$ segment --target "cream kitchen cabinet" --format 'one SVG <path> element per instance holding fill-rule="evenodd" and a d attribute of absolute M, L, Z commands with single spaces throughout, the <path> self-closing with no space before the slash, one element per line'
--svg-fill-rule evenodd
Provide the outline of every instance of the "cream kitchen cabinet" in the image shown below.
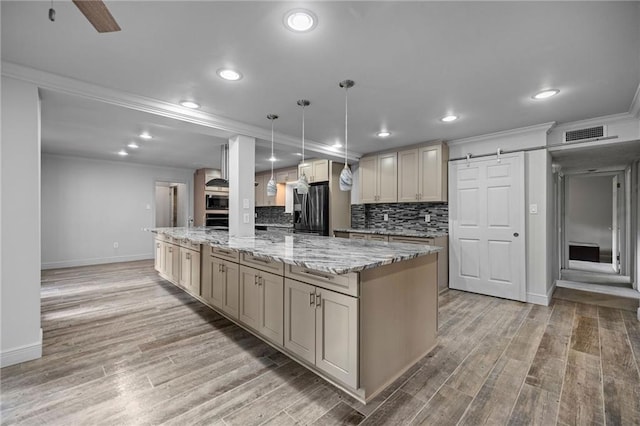
<path fill-rule="evenodd" d="M 285 348 L 345 384 L 353 388 L 358 388 L 358 298 L 350 296 L 286 278 L 284 284 L 285 293 L 284 302 L 284 344 Z"/>
<path fill-rule="evenodd" d="M 437 274 L 438 290 L 441 291 L 448 288 L 449 282 L 448 242 L 448 236 L 440 236 L 432 238 L 422 238 L 414 237 L 394 236 L 392 235 L 388 237 L 388 242 L 394 242 L 414 244 L 423 244 L 439 246 L 444 249 L 438 253 L 437 268 Z"/>
<path fill-rule="evenodd" d="M 349 233 L 349 238 L 352 239 L 368 240 L 375 241 L 381 241 L 385 242 L 389 241 L 389 237 L 386 235 L 375 234 L 361 233 Z"/>
<path fill-rule="evenodd" d="M 278 190 L 276 196 L 267 196 L 267 186 L 271 176 L 271 172 L 258 174 L 255 177 L 255 183 L 258 183 L 255 187 L 255 207 L 276 206 L 285 206 L 285 190 L 284 185 L 281 184 L 277 186 Z"/>
<path fill-rule="evenodd" d="M 203 262 L 202 285 L 202 297 L 209 303 L 223 312 L 231 318 L 237 319 L 239 312 L 239 264 L 213 256 L 209 256 L 207 260 Z"/>
<path fill-rule="evenodd" d="M 291 169 L 283 169 L 276 172 L 275 177 L 277 183 L 282 183 L 295 182 L 298 178 L 298 171 L 296 167 Z"/>
<path fill-rule="evenodd" d="M 179 247 L 180 261 L 179 284 L 189 290 L 193 295 L 200 295 L 200 273 L 201 269 L 200 262 L 201 257 L 199 251 L 194 250 L 183 247 Z"/>
<path fill-rule="evenodd" d="M 239 320 L 256 331 L 261 335 L 277 345 L 283 346 L 283 277 L 242 265 L 240 269 L 240 287 Z"/>
<path fill-rule="evenodd" d="M 154 267 L 156 271 L 160 272 L 164 272 L 164 241 L 156 237 L 155 244 L 155 260 Z"/>
<path fill-rule="evenodd" d="M 306 176 L 309 183 L 320 182 L 324 182 L 329 180 L 329 161 L 325 159 L 320 159 L 318 160 L 313 160 L 302 163 L 298 166 L 298 177 L 304 173 Z"/>
<path fill-rule="evenodd" d="M 165 241 L 164 246 L 164 272 L 165 278 L 175 283 L 179 283 L 180 265 L 180 247 L 174 244 Z"/>
<path fill-rule="evenodd" d="M 447 172 L 448 150 L 446 145 L 441 142 L 398 152 L 398 187 L 397 202 L 438 202 L 447 201 Z"/>
<path fill-rule="evenodd" d="M 360 199 L 361 203 L 389 203 L 397 201 L 397 152 L 392 152 L 361 158 L 359 163 L 360 185 Z"/>

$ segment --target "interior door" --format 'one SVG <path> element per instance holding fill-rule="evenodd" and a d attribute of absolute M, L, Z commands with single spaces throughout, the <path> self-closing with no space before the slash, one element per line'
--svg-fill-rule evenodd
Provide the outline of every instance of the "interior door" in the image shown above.
<path fill-rule="evenodd" d="M 516 300 L 525 301 L 526 297 L 525 227 L 524 152 L 502 155 L 499 160 L 495 156 L 451 162 L 449 170 L 450 228 L 450 288 Z"/>

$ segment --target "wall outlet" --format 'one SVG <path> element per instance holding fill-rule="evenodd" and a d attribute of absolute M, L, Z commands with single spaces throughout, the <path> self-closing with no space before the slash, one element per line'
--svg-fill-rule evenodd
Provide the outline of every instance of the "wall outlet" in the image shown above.
<path fill-rule="evenodd" d="M 119 247 L 119 243 L 118 242 L 114 242 L 113 244 L 113 248 L 116 249 L 120 248 Z"/>
<path fill-rule="evenodd" d="M 430 214 L 426 214 L 425 217 L 425 222 L 428 223 L 431 221 Z"/>
<path fill-rule="evenodd" d="M 250 207 L 249 199 L 243 199 L 243 208 L 245 209 L 249 209 Z"/>
<path fill-rule="evenodd" d="M 243 223 L 247 224 L 250 223 L 250 215 L 249 213 L 245 213 L 243 216 Z"/>
<path fill-rule="evenodd" d="M 385 213 L 383 217 L 384 222 L 385 221 L 388 221 L 389 219 L 389 218 L 388 214 Z"/>
<path fill-rule="evenodd" d="M 530 204 L 529 208 L 530 214 L 537 214 L 538 212 L 538 208 L 537 204 Z"/>

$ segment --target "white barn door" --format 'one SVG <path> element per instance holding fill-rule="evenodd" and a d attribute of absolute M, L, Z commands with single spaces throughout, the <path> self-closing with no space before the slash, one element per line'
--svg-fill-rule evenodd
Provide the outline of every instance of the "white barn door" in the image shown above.
<path fill-rule="evenodd" d="M 495 156 L 466 160 L 451 161 L 449 165 L 449 190 L 450 288 L 521 301 L 526 301 L 525 217 L 524 152 L 504 154 L 499 159 Z"/>

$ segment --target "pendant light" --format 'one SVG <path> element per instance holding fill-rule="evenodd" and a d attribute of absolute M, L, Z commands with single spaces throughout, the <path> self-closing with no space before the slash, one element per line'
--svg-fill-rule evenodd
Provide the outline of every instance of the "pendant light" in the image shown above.
<path fill-rule="evenodd" d="M 304 163 L 304 153 L 305 131 L 305 107 L 310 105 L 310 101 L 306 100 L 298 100 L 297 105 L 301 106 L 302 110 L 302 163 Z M 296 185 L 296 189 L 299 194 L 303 195 L 308 193 L 309 189 L 309 184 L 306 176 L 303 169 L 301 174 Z"/>
<path fill-rule="evenodd" d="M 278 119 L 278 115 L 270 114 L 266 117 L 271 121 L 271 156 L 270 160 L 271 164 L 271 177 L 267 184 L 267 196 L 276 196 L 277 192 L 277 186 L 274 177 L 273 171 L 274 167 L 273 163 L 275 162 L 274 151 L 274 120 Z"/>
<path fill-rule="evenodd" d="M 353 181 L 353 176 L 351 171 L 347 162 L 348 148 L 348 89 L 354 86 L 354 81 L 350 80 L 345 80 L 339 83 L 340 87 L 345 89 L 345 162 L 343 170 L 341 172 L 339 180 L 339 187 L 341 191 L 349 191 L 352 189 Z"/>

